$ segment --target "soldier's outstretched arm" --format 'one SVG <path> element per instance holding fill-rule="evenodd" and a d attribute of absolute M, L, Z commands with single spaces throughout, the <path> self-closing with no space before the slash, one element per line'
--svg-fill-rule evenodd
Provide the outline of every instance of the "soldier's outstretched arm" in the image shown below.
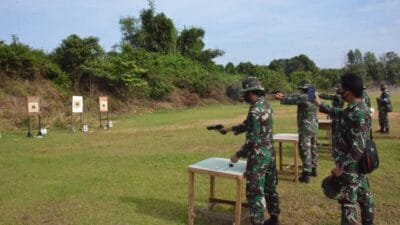
<path fill-rule="evenodd" d="M 296 105 L 304 101 L 305 102 L 308 100 L 300 95 L 296 94 L 293 95 L 290 95 L 283 98 L 282 98 L 280 103 L 286 105 Z"/>
<path fill-rule="evenodd" d="M 318 94 L 321 99 L 328 100 L 333 100 L 334 99 L 334 95 L 330 94 L 320 93 Z"/>
<path fill-rule="evenodd" d="M 316 93 L 316 98 L 315 103 L 319 109 L 319 112 L 324 113 L 330 115 L 330 117 L 335 118 L 337 118 L 341 116 L 343 112 L 343 109 L 341 108 L 333 107 L 327 104 L 323 104 L 320 99 L 319 93 Z"/>
<path fill-rule="evenodd" d="M 247 131 L 247 122 L 246 120 L 241 123 L 237 125 L 233 126 L 232 127 L 231 129 L 234 135 L 238 135 Z"/>

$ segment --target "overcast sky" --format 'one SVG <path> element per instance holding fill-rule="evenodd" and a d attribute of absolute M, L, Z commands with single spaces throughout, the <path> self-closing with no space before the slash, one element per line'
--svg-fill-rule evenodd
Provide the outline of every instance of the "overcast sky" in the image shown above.
<path fill-rule="evenodd" d="M 337 68 L 343 66 L 346 53 L 351 49 L 358 48 L 363 52 L 372 51 L 378 56 L 390 50 L 400 54 L 400 0 L 185 0 L 156 0 L 155 4 L 157 12 L 164 12 L 168 17 L 172 18 L 179 31 L 186 27 L 201 27 L 206 31 L 205 40 L 207 48 L 218 48 L 225 51 L 225 55 L 216 59 L 217 63 L 225 64 L 232 61 L 235 65 L 242 61 L 250 61 L 256 64 L 268 64 L 272 59 L 288 58 L 301 54 L 307 54 L 320 68 Z M 108 50 L 121 39 L 118 21 L 121 17 L 128 16 L 138 17 L 141 9 L 147 7 L 147 0 L 1 0 L 0 9 L 0 40 L 4 40 L 9 44 L 12 34 L 18 35 L 21 42 L 28 44 L 33 47 L 51 51 L 60 44 L 61 40 L 74 33 L 82 37 L 95 36 L 99 38 L 102 46 Z"/>

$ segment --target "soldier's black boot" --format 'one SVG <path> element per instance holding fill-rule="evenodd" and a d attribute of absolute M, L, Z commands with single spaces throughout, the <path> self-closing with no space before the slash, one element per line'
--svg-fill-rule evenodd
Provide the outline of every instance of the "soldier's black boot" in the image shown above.
<path fill-rule="evenodd" d="M 278 216 L 274 215 L 271 215 L 269 219 L 264 222 L 263 225 L 279 225 L 279 221 Z"/>
<path fill-rule="evenodd" d="M 389 134 L 389 128 L 386 128 L 384 133 Z"/>
<path fill-rule="evenodd" d="M 317 168 L 312 168 L 312 171 L 310 175 L 314 177 L 317 177 Z"/>
<path fill-rule="evenodd" d="M 299 182 L 304 183 L 309 183 L 310 181 L 310 176 L 309 178 L 310 174 L 307 172 L 302 172 L 302 174 L 299 178 Z"/>

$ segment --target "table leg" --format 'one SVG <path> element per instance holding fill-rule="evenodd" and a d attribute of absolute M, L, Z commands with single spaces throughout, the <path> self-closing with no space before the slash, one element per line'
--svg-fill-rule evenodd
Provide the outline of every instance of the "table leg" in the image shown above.
<path fill-rule="evenodd" d="M 190 171 L 189 172 L 189 190 L 188 197 L 189 201 L 188 212 L 188 225 L 193 225 L 194 223 L 194 187 L 194 172 Z"/>
<path fill-rule="evenodd" d="M 279 141 L 279 170 L 282 171 L 283 171 L 283 158 L 282 154 L 283 156 L 282 151 L 282 143 L 283 142 Z"/>
<path fill-rule="evenodd" d="M 209 197 L 211 198 L 215 198 L 215 176 L 210 176 L 210 193 Z M 216 203 L 210 203 L 209 201 L 208 209 L 211 210 L 213 209 Z"/>
<path fill-rule="evenodd" d="M 238 178 L 237 180 L 236 189 L 236 197 L 235 214 L 235 225 L 240 225 L 241 221 L 241 216 L 242 198 L 242 183 L 243 179 L 242 178 Z"/>
<path fill-rule="evenodd" d="M 294 158 L 295 174 L 295 182 L 298 182 L 299 175 L 298 162 L 298 143 L 293 144 L 295 145 L 294 148 L 295 149 L 294 154 Z"/>

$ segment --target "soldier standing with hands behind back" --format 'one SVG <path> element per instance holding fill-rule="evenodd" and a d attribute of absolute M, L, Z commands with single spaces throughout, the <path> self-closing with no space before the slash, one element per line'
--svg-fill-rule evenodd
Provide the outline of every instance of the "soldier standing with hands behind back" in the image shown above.
<path fill-rule="evenodd" d="M 245 121 L 238 125 L 228 128 L 223 128 L 218 131 L 223 134 L 232 132 L 236 135 L 246 132 L 246 140 L 244 145 L 236 153 L 231 156 L 231 161 L 235 163 L 241 157 L 247 158 L 247 165 L 245 174 L 246 178 L 246 196 L 249 206 L 252 225 L 279 225 L 278 217 L 280 213 L 279 202 L 279 196 L 276 190 L 277 180 L 277 174 L 275 160 L 275 153 L 273 147 L 272 131 L 273 127 L 272 110 L 269 105 L 265 102 L 265 93 L 264 89 L 260 84 L 256 77 L 249 77 L 242 82 L 242 89 L 241 91 L 246 102 L 250 104 L 249 112 Z M 264 214 L 266 206 L 270 215 L 269 220 L 264 221 Z"/>
<path fill-rule="evenodd" d="M 388 135 L 389 131 L 389 127 L 388 112 L 392 112 L 392 107 L 390 99 L 390 95 L 386 84 L 381 84 L 381 94 L 379 98 L 377 98 L 378 109 L 379 113 L 379 120 L 380 130 L 377 131 L 381 133 L 382 134 L 387 133 Z"/>
<path fill-rule="evenodd" d="M 303 170 L 302 174 L 299 179 L 300 182 L 306 183 L 310 183 L 310 176 L 317 177 L 317 161 L 316 138 L 316 134 L 318 129 L 317 108 L 313 102 L 309 101 L 309 97 L 307 93 L 309 88 L 313 86 L 306 81 L 302 81 L 298 87 L 300 94 L 285 96 L 281 93 L 276 93 L 275 98 L 281 101 L 281 104 L 293 105 L 297 105 L 297 121 L 299 137 L 299 150 L 300 154 L 303 164 Z"/>

